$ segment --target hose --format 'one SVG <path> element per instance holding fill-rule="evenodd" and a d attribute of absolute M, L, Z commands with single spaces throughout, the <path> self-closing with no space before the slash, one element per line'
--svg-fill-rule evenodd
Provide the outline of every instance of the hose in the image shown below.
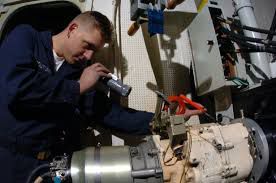
<path fill-rule="evenodd" d="M 235 38 L 230 39 L 232 40 L 243 46 L 257 50 L 259 51 L 257 52 L 264 52 L 276 54 L 276 50 L 271 48 L 267 48 L 262 46 L 258 46 L 245 42 Z"/>
<path fill-rule="evenodd" d="M 45 178 L 50 177 L 51 177 L 51 172 L 47 172 L 43 174 L 35 179 L 34 183 L 42 183 Z"/>
<path fill-rule="evenodd" d="M 27 183 L 32 183 L 33 178 L 35 175 L 39 170 L 48 168 L 49 169 L 50 168 L 49 164 L 43 164 L 39 166 L 34 169 L 30 174 L 26 182 Z"/>
<path fill-rule="evenodd" d="M 232 25 L 235 27 L 243 29 L 248 30 L 255 32 L 257 32 L 265 34 L 276 35 L 276 32 L 274 31 L 272 31 L 264 29 L 257 28 L 244 25 L 241 25 L 234 22 L 230 20 L 227 20 L 221 17 L 216 17 L 218 20 L 227 24 Z"/>
<path fill-rule="evenodd" d="M 232 37 L 246 41 L 254 42 L 259 43 L 266 45 L 267 45 L 271 46 L 270 45 L 276 46 L 276 41 L 266 40 L 259 38 L 255 38 L 244 36 L 243 35 L 234 33 L 230 31 L 225 28 L 223 28 L 222 31 Z"/>
<path fill-rule="evenodd" d="M 255 32 L 264 33 L 262 34 L 267 34 L 276 35 L 276 32 L 268 30 L 257 28 L 251 27 L 244 25 L 239 25 L 235 23 L 231 25 L 235 25 L 233 26 L 241 28 L 243 29 L 248 30 Z"/>
<path fill-rule="evenodd" d="M 271 48 L 267 47 L 259 46 L 252 44 L 246 42 L 241 40 L 234 37 L 231 37 L 230 35 L 230 39 L 235 42 L 236 42 L 241 45 L 255 50 L 257 51 L 258 49 L 258 52 L 266 52 L 276 54 L 276 49 Z"/>
<path fill-rule="evenodd" d="M 241 49 L 237 49 L 237 52 L 235 53 L 246 53 L 259 52 L 266 52 L 266 50 L 263 50 L 251 48 L 246 49 L 242 48 Z"/>

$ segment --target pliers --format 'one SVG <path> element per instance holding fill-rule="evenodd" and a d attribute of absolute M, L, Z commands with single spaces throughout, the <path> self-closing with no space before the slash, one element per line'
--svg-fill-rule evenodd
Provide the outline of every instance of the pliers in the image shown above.
<path fill-rule="evenodd" d="M 171 106 L 171 103 L 178 103 L 178 110 L 176 111 L 176 115 L 184 114 L 186 110 L 186 104 L 189 104 L 196 109 L 201 111 L 212 120 L 216 122 L 218 121 L 212 116 L 208 113 L 207 112 L 205 108 L 197 103 L 193 101 L 187 97 L 185 95 L 181 94 L 178 96 L 169 96 L 167 97 L 162 93 L 158 91 L 155 91 L 159 97 L 161 97 L 165 102 L 165 106 L 164 104 L 163 110 L 165 110 L 167 111 L 169 107 L 170 104 Z"/>

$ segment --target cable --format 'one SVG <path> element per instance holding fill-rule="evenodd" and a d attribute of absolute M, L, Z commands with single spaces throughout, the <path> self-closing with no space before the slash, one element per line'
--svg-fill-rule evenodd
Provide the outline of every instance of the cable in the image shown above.
<path fill-rule="evenodd" d="M 266 52 L 266 50 L 263 50 L 251 48 L 246 48 L 248 49 L 244 48 L 239 48 L 241 49 L 237 49 L 236 53 L 245 53 L 260 52 Z"/>
<path fill-rule="evenodd" d="M 176 158 L 175 162 L 174 162 L 171 164 L 166 164 L 173 160 L 173 158 L 175 158 L 174 154 L 172 157 L 165 161 L 165 158 L 169 148 L 171 144 L 169 142 L 168 146 L 167 146 L 165 151 L 163 155 L 163 161 L 165 166 L 172 166 L 176 164 L 178 160 Z"/>
<path fill-rule="evenodd" d="M 254 50 L 256 52 L 266 52 L 276 54 L 276 50 L 275 47 L 267 47 L 255 45 L 247 42 L 246 41 L 256 42 L 268 45 L 269 46 L 271 45 L 264 42 L 266 41 L 262 39 L 252 38 L 233 33 L 227 29 L 223 27 L 222 32 L 226 34 L 229 39 L 235 42 L 236 42 L 241 45 Z M 271 41 L 269 42 L 273 45 L 276 45 L 276 43 L 275 41 Z M 221 38 L 224 38 L 222 35 Z"/>
<path fill-rule="evenodd" d="M 192 143 L 192 139 L 190 127 L 186 127 L 189 129 L 187 130 L 188 136 L 188 142 L 187 146 L 189 146 L 184 150 L 186 150 L 184 154 L 185 158 L 185 160 L 183 164 L 183 171 L 180 179 L 180 183 L 181 183 L 184 176 L 186 176 L 187 173 L 189 169 L 189 167 L 186 172 L 185 168 L 186 170 L 186 166 L 189 160 L 191 151 Z"/>
<path fill-rule="evenodd" d="M 240 39 L 246 41 L 254 42 L 266 45 L 271 45 L 276 46 L 276 41 L 266 40 L 259 38 L 255 38 L 244 36 L 243 35 L 234 33 L 230 31 L 225 28 L 223 28 L 222 31 L 223 32 L 230 36 L 230 37 L 234 37 L 238 39 Z"/>
<path fill-rule="evenodd" d="M 42 183 L 45 178 L 50 177 L 51 177 L 51 172 L 47 172 L 41 175 L 35 179 L 34 183 Z"/>
<path fill-rule="evenodd" d="M 35 175 L 39 170 L 48 168 L 49 169 L 50 168 L 49 164 L 43 164 L 39 166 L 32 171 L 29 176 L 26 182 L 27 183 L 32 183 L 32 180 Z"/>
<path fill-rule="evenodd" d="M 163 159 L 164 165 L 168 166 L 165 164 L 173 159 L 173 158 L 172 156 L 169 160 L 165 161 L 166 155 L 168 151 L 170 144 L 169 142 L 168 146 L 167 146 L 165 151 L 163 155 Z"/>
<path fill-rule="evenodd" d="M 259 46 L 245 42 L 234 37 L 231 37 L 230 39 L 235 42 L 236 42 L 241 45 L 243 46 L 257 50 L 259 50 L 261 52 L 266 52 L 276 54 L 276 50 L 272 48 L 267 47 Z"/>
<path fill-rule="evenodd" d="M 276 32 L 274 31 L 267 30 L 253 27 L 248 26 L 244 25 L 240 25 L 234 22 L 234 21 L 223 19 L 225 18 L 220 17 L 216 17 L 218 20 L 227 24 L 232 25 L 235 27 L 241 28 L 242 29 L 251 30 L 249 31 L 257 32 L 261 33 L 266 34 L 276 35 Z"/>

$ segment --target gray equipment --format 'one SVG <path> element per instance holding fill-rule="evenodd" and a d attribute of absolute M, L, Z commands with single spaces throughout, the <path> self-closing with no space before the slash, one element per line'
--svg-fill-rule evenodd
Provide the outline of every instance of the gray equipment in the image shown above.
<path fill-rule="evenodd" d="M 86 182 L 93 183 L 148 183 L 148 182 L 155 183 L 159 183 L 163 182 L 163 173 L 158 154 L 158 150 L 155 145 L 151 136 L 145 139 L 145 141 L 136 147 L 122 146 L 106 147 L 102 147 L 99 145 L 95 147 L 89 147 L 80 151 L 74 152 L 72 156 L 70 170 L 68 170 L 69 174 L 66 176 L 71 176 L 72 183 L 82 183 Z"/>
<path fill-rule="evenodd" d="M 130 93 L 132 89 L 132 87 L 128 85 L 124 84 L 123 84 L 122 80 L 118 79 L 115 75 L 111 74 L 109 74 L 113 77 L 112 78 L 108 78 L 106 77 L 102 78 L 102 80 L 101 81 L 106 85 L 113 91 L 124 97 L 127 97 Z"/>

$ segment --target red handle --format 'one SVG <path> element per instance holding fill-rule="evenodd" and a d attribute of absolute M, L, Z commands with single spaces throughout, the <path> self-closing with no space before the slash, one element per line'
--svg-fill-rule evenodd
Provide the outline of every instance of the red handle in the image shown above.
<path fill-rule="evenodd" d="M 178 104 L 178 112 L 177 110 L 176 115 L 183 114 L 185 113 L 186 107 L 185 102 L 178 96 L 169 96 L 168 99 L 170 102 L 177 102 Z"/>
<path fill-rule="evenodd" d="M 195 108 L 204 112 L 205 112 L 204 109 L 204 107 L 192 101 L 192 100 L 181 94 L 180 93 L 180 97 L 186 102 Z"/>
<path fill-rule="evenodd" d="M 198 110 L 205 112 L 204 107 L 195 102 L 194 102 L 190 99 L 188 98 L 184 95 L 180 94 L 180 96 L 170 96 L 168 97 L 168 101 L 173 102 L 177 102 L 178 104 L 178 112 L 177 110 L 176 115 L 183 114 L 184 114 L 186 110 L 186 106 L 185 102 L 189 104 Z M 163 110 L 168 110 L 168 106 L 164 106 Z"/>

